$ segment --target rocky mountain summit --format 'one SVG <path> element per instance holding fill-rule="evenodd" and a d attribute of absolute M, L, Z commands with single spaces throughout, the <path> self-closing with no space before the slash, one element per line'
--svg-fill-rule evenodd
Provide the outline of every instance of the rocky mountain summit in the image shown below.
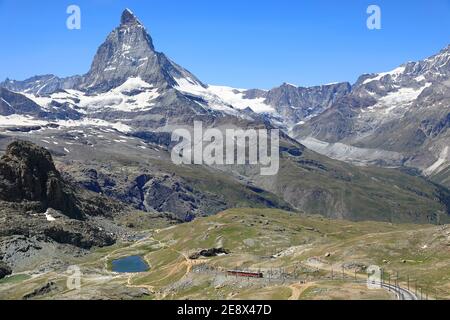
<path fill-rule="evenodd" d="M 113 122 L 123 122 L 136 128 L 168 131 L 174 126 L 186 125 L 196 120 L 212 123 L 223 122 L 233 123 L 242 119 L 264 123 L 258 115 L 262 114 L 285 127 L 290 127 L 305 119 L 324 111 L 335 101 L 350 91 L 349 83 L 342 83 L 306 88 L 285 84 L 271 90 L 262 90 L 258 89 L 246 90 L 207 85 L 203 83 L 193 74 L 171 60 L 164 54 L 155 49 L 152 39 L 138 18 L 127 8 L 122 14 L 120 24 L 108 36 L 98 49 L 89 71 L 85 74 L 66 78 L 59 78 L 53 75 L 36 76 L 23 81 L 5 80 L 0 86 L 17 94 L 22 93 L 42 107 L 41 112 L 35 112 L 34 117 L 56 120 L 61 119 L 79 120 L 83 118 L 95 118 Z M 20 111 L 16 112 L 9 110 L 9 114 L 27 114 Z"/>
<path fill-rule="evenodd" d="M 120 25 L 111 32 L 105 41 L 99 48 L 95 56 L 90 69 L 85 75 L 62 78 L 52 75 L 37 76 L 23 81 L 15 81 L 7 79 L 1 86 L 13 91 L 24 92 L 39 95 L 47 95 L 62 90 L 74 89 L 91 93 L 99 93 L 108 91 L 121 85 L 129 79 L 138 77 L 155 88 L 161 90 L 176 86 L 178 78 L 188 78 L 192 83 L 204 86 L 193 74 L 174 63 L 163 54 L 155 50 L 152 39 L 142 24 L 130 10 L 126 9 L 122 13 Z"/>
<path fill-rule="evenodd" d="M 164 54 L 155 51 L 152 39 L 143 26 L 133 13 L 128 8 L 122 14 L 120 26 L 111 32 L 104 43 L 100 46 L 95 57 L 90 70 L 83 78 L 82 84 L 78 88 L 92 92 L 104 92 L 119 86 L 124 83 L 130 78 L 134 77 L 138 77 L 147 83 L 160 90 L 176 86 L 177 82 L 176 79 L 183 78 L 187 78 L 197 84 L 202 85 L 200 81 L 193 75 L 167 58 Z"/>
<path fill-rule="evenodd" d="M 191 73 L 172 61 L 163 53 L 156 51 L 151 38 L 142 24 L 130 10 L 126 9 L 122 14 L 120 25 L 111 32 L 96 53 L 90 69 L 85 75 L 66 78 L 59 78 L 52 75 L 36 76 L 23 81 L 5 80 L 0 86 L 9 96 L 16 95 L 13 99 L 6 98 L 0 101 L 0 113 L 6 116 L 12 115 L 31 116 L 36 120 L 56 121 L 65 120 L 91 121 L 93 119 L 128 125 L 136 128 L 167 131 L 174 127 L 191 123 L 196 119 L 212 123 L 218 119 L 240 114 L 232 106 L 215 95 L 213 101 L 183 90 L 186 86 L 203 90 L 208 90 L 206 86 Z M 14 103 L 19 97 L 23 100 L 31 99 L 35 104 L 27 104 L 29 110 L 37 105 L 41 108 L 34 108 L 33 113 L 13 107 Z M 235 121 L 234 117 L 227 121 Z M 243 115 L 246 119 L 251 117 Z"/>

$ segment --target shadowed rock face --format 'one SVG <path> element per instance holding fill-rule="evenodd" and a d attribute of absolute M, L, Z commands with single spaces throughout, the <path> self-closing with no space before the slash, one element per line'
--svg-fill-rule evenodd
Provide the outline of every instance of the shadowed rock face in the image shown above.
<path fill-rule="evenodd" d="M 4 278 L 6 276 L 12 273 L 12 271 L 10 267 L 7 264 L 0 260 L 0 279 Z"/>
<path fill-rule="evenodd" d="M 116 228 L 112 221 L 113 215 L 127 208 L 107 198 L 76 188 L 62 178 L 60 172 L 56 169 L 51 155 L 47 150 L 32 143 L 24 141 L 16 141 L 9 145 L 0 161 L 0 261 L 4 262 L 0 267 L 0 277 L 7 275 L 10 270 L 23 270 L 43 260 L 59 261 L 59 257 L 71 256 L 92 248 L 111 245 L 115 243 L 117 234 L 112 231 L 121 232 L 120 228 Z M 106 231 L 104 226 L 111 228 Z"/>
<path fill-rule="evenodd" d="M 0 160 L 0 200 L 11 202 L 20 202 L 24 201 L 39 202 L 44 210 L 48 208 L 59 210 L 70 218 L 78 219 L 82 219 L 83 215 L 78 208 L 77 201 L 71 189 L 62 179 L 55 167 L 51 156 L 48 151 L 29 142 L 21 141 L 17 141 L 9 145 L 4 156 Z"/>
<path fill-rule="evenodd" d="M 129 9 L 125 9 L 122 14 L 121 19 L 121 25 L 141 25 L 141 24 L 136 17 Z"/>
<path fill-rule="evenodd" d="M 265 94 L 265 103 L 274 106 L 276 110 L 283 118 L 284 122 L 292 125 L 308 117 L 319 114 L 329 108 L 336 101 L 348 94 L 351 89 L 351 85 L 348 83 L 339 83 L 306 88 L 302 87 L 297 87 L 286 83 L 281 86 L 272 89 Z"/>
<path fill-rule="evenodd" d="M 0 88 L 0 116 L 7 116 L 18 113 L 18 114 L 33 115 L 38 115 L 42 112 L 41 107 L 23 95 L 10 91 L 4 88 Z"/>

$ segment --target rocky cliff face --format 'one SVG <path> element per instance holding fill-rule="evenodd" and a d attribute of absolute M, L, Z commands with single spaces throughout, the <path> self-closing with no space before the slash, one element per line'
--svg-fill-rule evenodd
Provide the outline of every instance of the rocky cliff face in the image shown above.
<path fill-rule="evenodd" d="M 29 142 L 23 141 L 15 141 L 8 146 L 6 152 L 0 160 L 0 259 L 9 264 L 14 270 L 23 268 L 34 263 L 43 263 L 36 257 L 56 257 L 62 252 L 69 254 L 95 246 L 99 247 L 114 244 L 116 236 L 112 233 L 107 232 L 96 223 L 100 219 L 106 221 L 121 210 L 127 210 L 124 206 L 106 198 L 75 188 L 65 181 L 54 165 L 51 154 L 45 149 Z M 70 249 L 64 246 L 75 247 L 80 249 Z"/>
<path fill-rule="evenodd" d="M 268 91 L 265 97 L 265 103 L 274 106 L 276 111 L 282 116 L 284 121 L 290 125 L 294 125 L 304 119 L 321 113 L 330 107 L 335 102 L 350 92 L 351 88 L 350 83 L 340 83 L 306 88 L 304 87 L 299 87 L 285 83 L 281 86 Z"/>
<path fill-rule="evenodd" d="M 55 167 L 49 151 L 25 141 L 18 141 L 9 145 L 5 154 L 0 160 L 0 200 L 11 202 L 18 202 L 27 201 L 39 203 L 43 210 L 50 208 L 61 211 L 69 217 L 80 220 L 84 218 L 74 195 L 74 191 L 64 182 Z"/>

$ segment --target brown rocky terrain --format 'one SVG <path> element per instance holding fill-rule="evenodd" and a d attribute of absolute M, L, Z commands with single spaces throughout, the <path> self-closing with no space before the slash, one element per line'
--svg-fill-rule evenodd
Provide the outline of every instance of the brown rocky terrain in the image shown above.
<path fill-rule="evenodd" d="M 99 221 L 112 221 L 113 215 L 129 210 L 126 206 L 103 196 L 73 186 L 64 180 L 59 172 L 55 167 L 51 154 L 45 149 L 29 142 L 23 141 L 15 141 L 8 146 L 6 152 L 0 160 L 0 261 L 2 261 L 2 274 L 7 274 L 10 267 L 22 269 L 27 265 L 44 261 L 43 257 L 58 255 L 61 250 L 67 254 L 80 253 L 84 250 L 94 247 L 101 247 L 111 245 L 116 242 L 117 233 L 105 230 L 105 226 L 100 226 Z M 38 262 L 37 255 L 42 255 Z"/>

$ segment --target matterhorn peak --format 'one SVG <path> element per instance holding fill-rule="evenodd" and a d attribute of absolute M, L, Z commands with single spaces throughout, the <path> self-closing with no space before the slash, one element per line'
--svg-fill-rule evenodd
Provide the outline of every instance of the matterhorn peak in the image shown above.
<path fill-rule="evenodd" d="M 124 10 L 121 17 L 121 24 L 124 25 L 131 25 L 136 24 L 141 25 L 140 21 L 137 18 L 131 10 L 127 8 L 127 9 Z"/>
<path fill-rule="evenodd" d="M 83 76 L 82 83 L 78 88 L 92 92 L 105 92 L 121 85 L 131 78 L 139 78 L 157 88 L 174 87 L 177 83 L 176 79 L 184 78 L 196 79 L 194 75 L 171 61 L 163 54 L 156 51 L 151 38 L 144 26 L 133 13 L 130 9 L 125 9 L 122 14 L 121 19 L 121 24 L 110 33 L 104 43 L 99 47 L 92 63 L 91 68 L 87 74 Z"/>

